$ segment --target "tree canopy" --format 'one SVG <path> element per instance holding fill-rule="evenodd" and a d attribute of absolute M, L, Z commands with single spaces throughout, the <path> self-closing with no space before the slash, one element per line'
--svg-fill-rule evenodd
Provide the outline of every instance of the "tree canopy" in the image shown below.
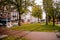
<path fill-rule="evenodd" d="M 38 5 L 36 5 L 36 6 L 32 8 L 32 16 L 39 18 L 42 18 L 42 10 L 40 6 Z"/>

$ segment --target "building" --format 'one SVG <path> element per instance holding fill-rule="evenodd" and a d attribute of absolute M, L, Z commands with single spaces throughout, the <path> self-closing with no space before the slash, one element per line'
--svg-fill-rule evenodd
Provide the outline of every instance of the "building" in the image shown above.
<path fill-rule="evenodd" d="M 1 13 L 0 14 L 0 26 L 5 26 L 9 28 L 10 27 L 15 26 L 13 25 L 18 25 L 18 12 L 12 12 L 10 13 L 3 13 L 5 14 Z"/>

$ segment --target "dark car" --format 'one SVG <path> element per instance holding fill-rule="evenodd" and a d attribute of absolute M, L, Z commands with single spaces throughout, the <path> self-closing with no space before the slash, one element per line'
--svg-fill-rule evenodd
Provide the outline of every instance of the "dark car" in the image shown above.
<path fill-rule="evenodd" d="M 0 18 L 0 28 L 2 26 L 6 26 L 7 22 L 9 22 L 11 21 L 7 18 Z"/>

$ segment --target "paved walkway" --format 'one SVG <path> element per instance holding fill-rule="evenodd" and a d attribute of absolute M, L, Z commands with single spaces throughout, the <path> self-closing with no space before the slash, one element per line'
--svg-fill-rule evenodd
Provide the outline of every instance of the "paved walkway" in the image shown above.
<path fill-rule="evenodd" d="M 22 31 L 9 31 L 11 32 L 10 35 L 13 35 L 17 37 L 25 37 L 26 39 L 33 40 L 58 40 L 58 39 L 55 33 L 53 32 L 34 32 Z"/>
<path fill-rule="evenodd" d="M 55 33 L 51 32 L 32 32 L 24 37 L 28 38 L 30 40 L 58 40 L 58 38 L 57 38 Z"/>
<path fill-rule="evenodd" d="M 17 37 L 24 37 L 30 40 L 58 40 L 58 39 L 55 33 L 53 32 L 34 32 L 22 31 L 17 31 L 15 30 L 11 31 L 13 30 L 9 31 L 10 30 L 6 31 L 8 30 L 4 31 L 3 34 L 13 35 Z M 59 38 L 59 40 L 60 40 L 60 39 Z M 1 33 L 1 34 L 2 34 L 2 33 Z"/>

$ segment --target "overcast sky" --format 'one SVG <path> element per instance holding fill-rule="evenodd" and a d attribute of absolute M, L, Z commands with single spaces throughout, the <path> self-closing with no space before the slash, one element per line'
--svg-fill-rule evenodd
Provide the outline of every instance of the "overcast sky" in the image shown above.
<path fill-rule="evenodd" d="M 37 5 L 42 5 L 42 0 L 35 0 L 35 3 L 37 3 Z"/>
<path fill-rule="evenodd" d="M 42 0 L 35 0 L 35 3 L 38 5 L 42 5 Z M 33 9 L 31 7 L 27 8 L 31 11 Z"/>
<path fill-rule="evenodd" d="M 35 0 L 35 3 L 39 4 L 37 5 L 42 5 L 43 0 Z M 60 0 L 54 0 L 55 2 L 57 2 L 55 1 L 60 2 Z"/>

